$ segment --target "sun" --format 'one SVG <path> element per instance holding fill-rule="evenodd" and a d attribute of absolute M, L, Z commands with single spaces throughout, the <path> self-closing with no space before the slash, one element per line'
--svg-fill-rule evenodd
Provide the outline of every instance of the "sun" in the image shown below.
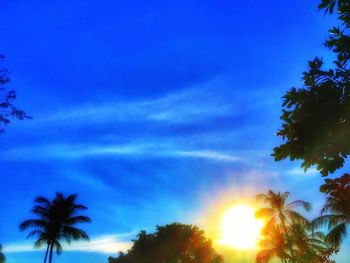
<path fill-rule="evenodd" d="M 221 222 L 221 238 L 219 241 L 220 244 L 234 248 L 243 250 L 248 249 L 253 249 L 257 247 L 257 243 L 260 236 L 260 233 L 263 226 L 263 221 L 259 220 L 255 218 L 255 209 L 247 205 L 236 205 L 225 212 Z"/>

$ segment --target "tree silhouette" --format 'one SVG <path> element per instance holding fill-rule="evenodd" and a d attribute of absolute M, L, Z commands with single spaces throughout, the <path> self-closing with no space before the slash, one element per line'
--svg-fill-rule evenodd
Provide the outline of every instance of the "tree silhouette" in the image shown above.
<path fill-rule="evenodd" d="M 157 226 L 156 232 L 148 235 L 145 231 L 141 231 L 137 240 L 133 240 L 134 243 L 132 247 L 126 254 L 121 253 L 118 258 L 109 257 L 109 263 L 152 263 L 156 262 L 173 263 L 223 263 L 223 259 L 222 256 L 218 255 L 212 247 L 211 241 L 206 238 L 203 231 L 199 230 L 196 226 L 175 223 L 165 226 Z"/>
<path fill-rule="evenodd" d="M 311 204 L 307 202 L 301 200 L 297 200 L 289 203 L 287 203 L 290 192 L 275 192 L 269 189 L 267 193 L 262 193 L 255 196 L 258 201 L 263 201 L 267 206 L 259 209 L 256 213 L 256 217 L 266 217 L 272 219 L 276 222 L 281 225 L 283 231 L 285 231 L 286 226 L 288 223 L 288 221 L 306 221 L 308 220 L 294 209 L 300 207 L 304 208 L 307 212 L 311 210 Z"/>
<path fill-rule="evenodd" d="M 289 157 L 292 160 L 302 160 L 302 168 L 307 169 L 315 164 L 323 176 L 326 176 L 344 165 L 345 160 L 350 153 L 350 140 L 348 135 L 350 132 L 350 68 L 348 62 L 350 58 L 350 37 L 347 33 L 350 26 L 350 4 L 348 0 L 323 0 L 318 8 L 332 14 L 336 10 L 342 23 L 341 27 L 333 27 L 330 31 L 330 36 L 325 45 L 332 50 L 337 56 L 333 69 L 323 69 L 323 62 L 321 58 L 316 58 L 309 63 L 309 70 L 303 74 L 303 88 L 292 88 L 283 96 L 282 113 L 281 119 L 283 121 L 281 129 L 276 134 L 286 141 L 274 149 L 273 155 L 276 160 L 281 160 Z"/>
<path fill-rule="evenodd" d="M 5 256 L 2 251 L 3 248 L 1 244 L 0 245 L 0 263 L 4 263 L 5 261 Z"/>
<path fill-rule="evenodd" d="M 78 215 L 78 212 L 88 208 L 83 205 L 76 203 L 77 196 L 76 194 L 65 197 L 62 193 L 56 193 L 55 198 L 51 201 L 44 197 L 38 197 L 34 200 L 36 204 L 31 211 L 38 217 L 35 219 L 26 220 L 20 224 L 20 230 L 22 231 L 27 229 L 31 230 L 28 236 L 28 238 L 36 237 L 37 239 L 33 246 L 40 248 L 45 244 L 46 248 L 44 263 L 45 263 L 48 257 L 50 263 L 52 262 L 54 248 L 59 255 L 63 250 L 61 244 L 62 240 L 68 243 L 72 241 L 83 240 L 90 240 L 86 232 L 75 227 L 76 224 L 83 223 L 87 223 L 92 222 L 90 218 L 82 215 Z"/>
<path fill-rule="evenodd" d="M 287 252 L 286 242 L 284 234 L 274 218 L 271 218 L 265 226 L 262 231 L 263 238 L 260 240 L 259 245 L 260 249 L 256 257 L 256 263 L 266 263 L 276 257 L 280 259 L 282 263 L 286 262 L 289 256 Z"/>
<path fill-rule="evenodd" d="M 4 85 L 8 83 L 10 80 L 8 77 L 8 70 L 4 68 L 0 68 L 0 133 L 4 132 L 4 126 L 5 126 L 11 123 L 11 119 L 19 119 L 21 120 L 31 118 L 22 110 L 21 110 L 14 106 L 13 102 L 16 98 L 16 92 L 12 90 L 9 91 L 4 88 Z M 4 58 L 4 56 L 0 54 L 0 62 L 2 62 Z"/>
<path fill-rule="evenodd" d="M 323 232 L 319 231 L 314 231 L 313 225 L 308 222 L 293 222 L 288 228 L 286 235 L 287 243 L 293 251 L 290 256 L 290 262 L 301 263 L 307 263 L 311 262 L 316 263 L 323 262 L 321 263 L 332 262 L 329 258 L 336 251 L 330 247 Z"/>
<path fill-rule="evenodd" d="M 326 202 L 321 211 L 320 217 L 316 218 L 313 222 L 316 227 L 327 225 L 330 231 L 326 237 L 327 241 L 331 244 L 336 248 L 339 248 L 343 240 L 347 235 L 347 228 L 350 223 L 350 175 L 345 173 L 341 178 L 331 179 L 325 179 L 326 183 L 319 189 L 327 195 Z"/>
<path fill-rule="evenodd" d="M 267 204 L 267 206 L 256 211 L 256 216 L 266 218 L 267 222 L 262 231 L 263 238 L 259 241 L 261 250 L 257 254 L 256 263 L 266 263 L 276 257 L 280 259 L 283 263 L 302 263 L 317 262 L 321 258 L 326 260 L 332 254 L 333 250 L 328 245 L 325 237 L 323 233 L 319 231 L 315 231 L 309 221 L 301 214 L 294 209 L 300 207 L 310 212 L 311 207 L 310 203 L 300 200 L 298 200 L 288 203 L 289 192 L 280 193 L 270 190 L 266 193 L 257 195 L 256 198 Z"/>

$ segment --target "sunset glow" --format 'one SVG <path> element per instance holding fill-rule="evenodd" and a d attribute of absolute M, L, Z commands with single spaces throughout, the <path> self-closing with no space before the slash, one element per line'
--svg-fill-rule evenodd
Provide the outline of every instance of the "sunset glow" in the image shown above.
<path fill-rule="evenodd" d="M 263 222 L 255 218 L 255 210 L 251 207 L 247 205 L 236 205 L 225 212 L 221 224 L 221 238 L 219 242 L 220 244 L 231 247 L 237 249 L 253 249 L 257 247 L 257 242 L 260 235 L 261 229 L 263 226 Z"/>

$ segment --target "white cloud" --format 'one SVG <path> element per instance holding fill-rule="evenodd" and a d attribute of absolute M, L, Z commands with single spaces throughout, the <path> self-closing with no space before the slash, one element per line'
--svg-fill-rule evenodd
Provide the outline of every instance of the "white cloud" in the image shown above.
<path fill-rule="evenodd" d="M 310 168 L 305 172 L 303 168 L 299 167 L 295 167 L 293 168 L 288 171 L 287 170 L 287 174 L 292 175 L 304 176 L 313 175 L 319 174 L 319 171 L 314 167 Z"/>
<path fill-rule="evenodd" d="M 157 143 L 142 144 L 140 143 L 133 143 L 129 144 L 114 145 L 112 144 L 104 145 L 91 145 L 87 144 L 83 145 L 67 145 L 63 144 L 47 145 L 27 147 L 18 148 L 6 151 L 0 154 L 0 157 L 4 159 L 21 160 L 41 160 L 57 158 L 62 159 L 75 159 L 100 156 L 120 156 L 149 157 L 168 158 L 172 157 L 185 158 L 195 158 L 219 161 L 234 162 L 241 161 L 244 159 L 230 153 L 204 149 L 188 149 L 174 148 L 171 144 Z"/>
<path fill-rule="evenodd" d="M 121 242 L 120 235 L 105 235 L 97 237 L 91 239 L 90 242 L 76 242 L 69 244 L 63 243 L 63 250 L 65 251 L 88 252 L 105 253 L 107 254 L 116 253 L 120 251 L 126 251 L 130 248 L 131 244 L 130 242 L 122 241 Z M 9 245 L 4 244 L 4 253 L 12 253 L 25 252 L 38 251 L 32 244 L 24 243 L 26 244 L 20 243 L 7 244 Z"/>
<path fill-rule="evenodd" d="M 117 101 L 113 103 L 105 104 L 82 105 L 78 108 L 67 109 L 61 110 L 44 118 L 36 118 L 38 121 L 53 122 L 71 121 L 72 123 L 91 122 L 102 122 L 111 121 L 115 122 L 146 121 L 178 123 L 182 123 L 207 120 L 208 118 L 232 115 L 234 110 L 232 102 L 225 96 L 214 91 L 219 89 L 213 89 L 213 87 L 222 86 L 222 82 L 216 79 L 198 87 L 190 88 L 176 93 L 172 93 L 159 98 L 135 101 Z"/>
<path fill-rule="evenodd" d="M 203 150 L 201 151 L 174 151 L 173 154 L 177 156 L 188 157 L 199 158 L 216 160 L 221 161 L 235 162 L 243 160 L 242 159 L 242 158 L 232 155 L 220 152 L 208 150 Z"/>

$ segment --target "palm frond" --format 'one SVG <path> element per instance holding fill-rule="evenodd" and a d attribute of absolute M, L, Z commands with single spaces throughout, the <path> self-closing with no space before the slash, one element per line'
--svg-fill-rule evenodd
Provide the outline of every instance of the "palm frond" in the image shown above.
<path fill-rule="evenodd" d="M 261 193 L 259 194 L 258 194 L 255 196 L 256 200 L 261 201 L 267 202 L 266 201 L 268 200 L 268 196 L 266 194 L 262 193 Z"/>
<path fill-rule="evenodd" d="M 41 217 L 43 217 L 48 218 L 49 216 L 49 210 L 48 208 L 37 205 L 33 207 L 32 212 L 33 213 Z"/>
<path fill-rule="evenodd" d="M 73 225 L 79 223 L 90 223 L 91 221 L 92 220 L 88 217 L 86 216 L 73 216 L 75 217 L 71 217 L 64 220 L 64 224 L 67 225 Z"/>
<path fill-rule="evenodd" d="M 347 216 L 341 215 L 321 215 L 313 220 L 312 223 L 313 227 L 315 228 L 319 228 L 327 225 L 329 229 L 330 229 L 341 223 L 349 223 L 349 219 Z"/>
<path fill-rule="evenodd" d="M 255 213 L 255 217 L 259 218 L 266 217 L 264 218 L 268 217 L 272 217 L 274 213 L 274 210 L 271 208 L 262 208 L 258 209 Z"/>
<path fill-rule="evenodd" d="M 256 263 L 266 263 L 270 261 L 275 255 L 275 250 L 273 249 L 263 249 L 258 252 L 256 256 Z"/>
<path fill-rule="evenodd" d="M 26 220 L 20 224 L 20 230 L 23 231 L 29 228 L 40 229 L 42 229 L 48 226 L 48 222 L 43 220 L 37 219 L 33 219 L 29 220 Z"/>
<path fill-rule="evenodd" d="M 293 210 L 285 210 L 285 213 L 287 217 L 288 218 L 293 222 L 301 224 L 305 226 L 309 224 L 309 223 L 308 219 L 304 217 L 304 216 L 297 212 Z"/>
<path fill-rule="evenodd" d="M 40 248 L 44 245 L 47 245 L 48 241 L 46 238 L 40 238 L 36 240 L 34 244 L 34 247 L 39 248 Z"/>
<path fill-rule="evenodd" d="M 312 205 L 308 202 L 300 200 L 295 200 L 297 201 L 294 201 L 290 203 L 286 206 L 286 209 L 291 209 L 299 207 L 303 207 L 307 212 L 311 211 L 312 207 Z"/>
<path fill-rule="evenodd" d="M 83 205 L 78 204 L 77 206 L 76 204 L 72 206 L 72 209 L 75 210 L 87 210 L 87 207 Z"/>
<path fill-rule="evenodd" d="M 47 198 L 39 196 L 39 197 L 36 198 L 35 201 L 37 203 L 46 205 L 48 208 L 51 204 L 51 203 Z"/>
<path fill-rule="evenodd" d="M 62 226 L 62 231 L 61 229 L 62 236 L 68 243 L 72 241 L 70 240 L 82 240 L 89 241 L 89 238 L 86 232 L 80 229 L 68 226 Z"/>
<path fill-rule="evenodd" d="M 63 251 L 63 249 L 61 245 L 58 241 L 54 241 L 53 246 L 55 249 L 57 254 L 60 255 Z"/>
<path fill-rule="evenodd" d="M 347 236 L 347 226 L 345 223 L 341 223 L 333 228 L 327 235 L 326 238 L 326 242 L 332 245 L 333 247 L 338 248 L 342 242 Z"/>
<path fill-rule="evenodd" d="M 44 232 L 41 230 L 35 230 L 31 231 L 28 235 L 27 238 L 31 238 L 36 236 L 40 236 L 43 235 Z"/>

